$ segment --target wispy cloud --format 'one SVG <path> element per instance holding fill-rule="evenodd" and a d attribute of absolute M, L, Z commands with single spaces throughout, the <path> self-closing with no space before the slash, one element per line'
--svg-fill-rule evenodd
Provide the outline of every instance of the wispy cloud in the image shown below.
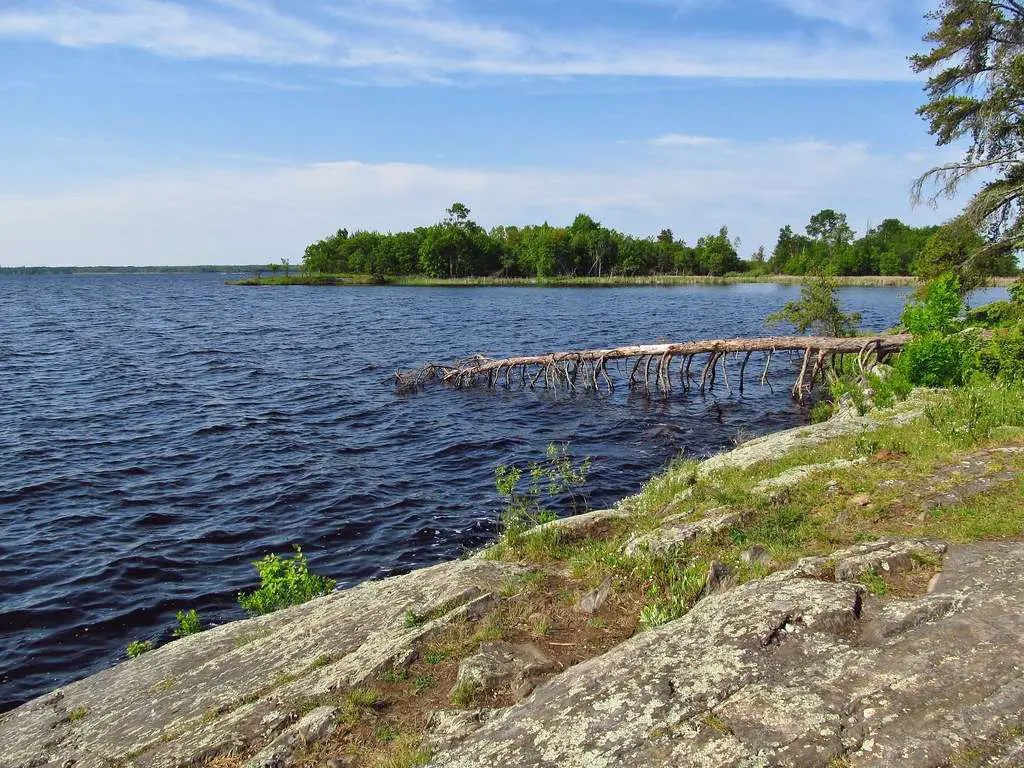
<path fill-rule="evenodd" d="M 634 154 L 611 153 L 599 164 L 588 169 L 519 167 L 492 168 L 393 163 L 332 162 L 301 165 L 261 165 L 244 170 L 207 170 L 130 179 L 73 190 L 31 195 L 0 195 L 0 260 L 5 264 L 60 263 L 64 264 L 139 263 L 138 242 L 147 242 L 147 263 L 269 261 L 284 257 L 298 258 L 310 239 L 341 227 L 395 230 L 435 222 L 453 199 L 465 200 L 481 224 L 567 222 L 584 210 L 610 226 L 644 235 L 668 226 L 691 241 L 726 224 L 742 239 L 747 254 L 763 243 L 770 249 L 782 224 L 801 226 L 824 205 L 845 211 L 857 225 L 891 216 L 921 223 L 937 222 L 953 210 L 910 209 L 908 182 L 925 167 L 920 156 L 878 154 L 862 143 L 836 143 L 805 139 L 791 141 L 711 143 L 669 146 L 647 155 L 639 143 Z"/>
<path fill-rule="evenodd" d="M 800 17 L 831 22 L 848 28 L 866 31 L 877 36 L 885 35 L 891 32 L 891 12 L 895 5 L 893 0 L 770 0 L 779 6 Z"/>
<path fill-rule="evenodd" d="M 287 80 L 271 78 L 236 72 L 223 72 L 215 75 L 215 79 L 228 84 L 246 87 L 256 90 L 280 91 L 287 92 L 298 92 L 311 90 L 311 86 Z"/>
<path fill-rule="evenodd" d="M 753 5 L 759 5 L 778 8 L 797 18 L 825 22 L 844 28 L 866 32 L 876 36 L 884 36 L 892 31 L 892 20 L 894 11 L 907 4 L 917 2 L 920 6 L 929 0 L 631 0 L 618 0 L 624 3 L 670 6 L 682 14 L 713 8 L 719 13 L 734 12 Z"/>
<path fill-rule="evenodd" d="M 721 146 L 728 143 L 727 139 L 705 136 L 674 133 L 668 133 L 650 140 L 649 143 L 655 146 L 672 147 L 702 147 Z"/>
<path fill-rule="evenodd" d="M 905 47 L 877 40 L 783 38 L 770 40 L 744 35 L 647 36 L 642 41 L 613 29 L 584 32 L 553 31 L 532 26 L 528 18 L 504 23 L 478 21 L 451 3 L 438 4 L 425 0 L 343 0 L 326 9 L 288 10 L 261 0 L 205 0 L 191 5 L 179 0 L 42 0 L 0 11 L 0 37 L 40 40 L 71 47 L 123 46 L 137 48 L 166 57 L 314 67 L 343 71 L 346 78 L 365 81 L 404 79 L 443 82 L 461 78 L 531 77 L 536 78 L 592 77 L 785 79 L 894 81 L 912 78 L 905 62 Z M 771 0 L 805 16 L 821 16 L 852 27 L 874 24 L 875 16 L 864 8 L 884 6 L 884 0 Z"/>

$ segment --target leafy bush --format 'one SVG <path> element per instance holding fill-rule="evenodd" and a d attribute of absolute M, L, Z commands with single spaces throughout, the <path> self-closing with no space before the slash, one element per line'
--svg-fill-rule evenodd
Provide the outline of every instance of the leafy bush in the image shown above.
<path fill-rule="evenodd" d="M 966 318 L 968 326 L 980 326 L 986 328 L 1008 327 L 1018 322 L 1024 321 L 1024 302 L 1018 304 L 1007 301 L 996 301 L 968 311 Z"/>
<path fill-rule="evenodd" d="M 134 659 L 153 649 L 153 643 L 147 640 L 143 641 L 135 640 L 128 645 L 126 651 L 129 658 Z"/>
<path fill-rule="evenodd" d="M 962 386 L 978 366 L 978 358 L 971 338 L 960 336 L 945 336 L 940 333 L 933 332 L 916 339 L 904 347 L 895 365 L 896 372 L 909 383 L 917 386 L 936 387 Z"/>
<path fill-rule="evenodd" d="M 179 638 L 184 637 L 202 632 L 203 628 L 195 608 L 187 611 L 178 611 L 176 615 L 176 620 L 178 625 L 173 631 L 173 635 Z"/>
<path fill-rule="evenodd" d="M 981 369 L 992 377 L 1007 381 L 1024 381 L 1024 323 L 1020 323 L 1012 327 L 995 330 L 990 341 L 980 352 L 979 356 Z"/>
<path fill-rule="evenodd" d="M 905 399 L 913 389 L 913 385 L 901 371 L 893 368 L 884 377 L 875 372 L 868 375 L 868 385 L 875 392 L 874 399 L 874 404 L 882 408 L 892 406 L 896 401 Z"/>
<path fill-rule="evenodd" d="M 964 303 L 961 297 L 959 278 L 949 272 L 929 283 L 924 289 L 922 301 L 913 302 L 906 307 L 900 320 L 910 333 L 916 336 L 937 333 L 945 335 L 955 332 L 958 328 L 958 318 L 964 309 Z"/>
<path fill-rule="evenodd" d="M 1024 306 L 1024 276 L 1017 279 L 1008 289 L 1012 303 L 1020 307 Z"/>
<path fill-rule="evenodd" d="M 507 467 L 502 465 L 495 468 L 495 482 L 497 491 L 506 501 L 506 506 L 502 513 L 502 519 L 505 535 L 514 538 L 524 531 L 536 525 L 557 519 L 556 513 L 544 506 L 543 499 L 551 499 L 565 493 L 569 493 L 575 506 L 577 499 L 575 490 L 586 482 L 591 462 L 589 458 L 575 465 L 568 444 L 550 443 L 547 448 L 546 459 L 541 462 L 529 462 L 525 474 L 523 469 L 515 466 Z M 521 488 L 525 476 L 527 487 Z"/>
<path fill-rule="evenodd" d="M 251 616 L 260 616 L 290 606 L 307 602 L 314 598 L 328 594 L 333 590 L 336 584 L 336 580 L 309 573 L 305 557 L 299 546 L 294 546 L 295 554 L 293 558 L 283 558 L 273 553 L 253 563 L 260 576 L 261 586 L 251 594 L 239 593 L 238 600 L 242 608 Z"/>
<path fill-rule="evenodd" d="M 900 320 L 916 338 L 904 347 L 895 365 L 897 375 L 913 385 L 932 387 L 962 386 L 978 366 L 974 340 L 970 337 L 956 334 L 962 324 L 959 318 L 964 308 L 959 279 L 951 273 L 946 273 L 932 281 L 923 290 L 923 299 L 907 305 Z"/>

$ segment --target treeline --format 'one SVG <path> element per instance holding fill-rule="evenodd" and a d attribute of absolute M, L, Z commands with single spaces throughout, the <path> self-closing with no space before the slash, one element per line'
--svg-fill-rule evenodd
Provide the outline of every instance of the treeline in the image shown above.
<path fill-rule="evenodd" d="M 753 271 L 766 274 L 903 275 L 917 274 L 925 264 L 948 261 L 951 249 L 970 249 L 982 241 L 976 233 L 949 226 L 912 227 L 890 218 L 857 239 L 844 214 L 827 209 L 813 216 L 801 235 L 784 226 L 770 256 L 762 247 L 748 259 L 740 258 L 740 240 L 731 238 L 727 227 L 700 238 L 691 246 L 667 229 L 652 237 L 638 238 L 603 226 L 585 214 L 579 214 L 570 226 L 500 226 L 487 231 L 470 218 L 470 211 L 463 203 L 454 203 L 440 223 L 406 232 L 342 231 L 307 246 L 302 264 L 307 273 L 338 274 L 353 273 L 380 276 L 420 274 L 435 278 L 479 276 L 514 277 L 594 276 L 675 274 L 716 276 Z M 993 265 L 992 274 L 1015 274 L 1014 256 L 1007 254 L 1004 263 Z"/>

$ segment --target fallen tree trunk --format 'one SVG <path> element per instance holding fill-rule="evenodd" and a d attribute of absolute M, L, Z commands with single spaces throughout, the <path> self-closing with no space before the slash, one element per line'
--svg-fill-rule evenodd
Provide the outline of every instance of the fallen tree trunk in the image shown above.
<path fill-rule="evenodd" d="M 713 389 L 717 380 L 717 369 L 721 367 L 723 385 L 732 392 L 728 369 L 728 356 L 744 353 L 737 380 L 740 392 L 744 390 L 746 368 L 754 352 L 765 355 L 765 367 L 760 379 L 761 385 L 769 385 L 768 372 L 774 355 L 779 352 L 803 352 L 800 373 L 792 389 L 793 396 L 800 401 L 811 391 L 816 381 L 824 380 L 827 365 L 838 366 L 845 355 L 856 355 L 857 365 L 863 371 L 872 360 L 880 362 L 903 347 L 913 337 L 904 334 L 867 337 L 830 337 L 786 336 L 708 340 L 680 343 L 629 346 L 607 349 L 560 352 L 543 355 L 494 359 L 478 356 L 448 364 L 430 364 L 415 371 L 396 373 L 396 384 L 403 390 L 418 389 L 431 380 L 438 380 L 449 386 L 463 388 L 476 386 L 535 387 L 540 384 L 547 388 L 562 388 L 572 391 L 590 389 L 612 391 L 615 385 L 608 364 L 635 359 L 628 376 L 629 386 L 672 390 L 673 362 L 679 360 L 677 376 L 684 391 L 696 387 L 703 393 Z M 707 355 L 697 381 L 690 371 L 694 358 Z"/>

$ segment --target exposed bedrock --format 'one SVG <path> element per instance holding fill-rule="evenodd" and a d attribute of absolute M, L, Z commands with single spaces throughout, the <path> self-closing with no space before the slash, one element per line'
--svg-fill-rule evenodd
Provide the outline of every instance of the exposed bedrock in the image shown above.
<path fill-rule="evenodd" d="M 471 766 L 683 766 L 780 765 L 931 766 L 983 757 L 992 764 L 1014 765 L 1024 718 L 1024 542 L 991 542 L 952 547 L 929 595 L 911 599 L 887 600 L 866 595 L 858 584 L 802 578 L 794 570 L 705 599 L 682 619 L 636 637 L 601 656 L 553 677 L 522 702 L 479 722 L 479 728 L 433 759 L 436 767 Z"/>
<path fill-rule="evenodd" d="M 221 754 L 245 754 L 270 749 L 265 755 L 286 753 L 291 747 L 325 731 L 326 711 L 314 711 L 316 722 L 296 723 L 298 713 L 321 697 L 373 682 L 383 669 L 404 662 L 413 648 L 457 618 L 491 610 L 504 581 L 522 570 L 516 566 L 468 559 L 366 584 L 259 618 L 234 622 L 185 638 L 32 701 L 0 717 L 0 766 L 23 768 L 45 766 L 96 768 L 128 764 L 155 768 L 198 764 Z M 406 610 L 425 619 L 407 627 Z"/>

